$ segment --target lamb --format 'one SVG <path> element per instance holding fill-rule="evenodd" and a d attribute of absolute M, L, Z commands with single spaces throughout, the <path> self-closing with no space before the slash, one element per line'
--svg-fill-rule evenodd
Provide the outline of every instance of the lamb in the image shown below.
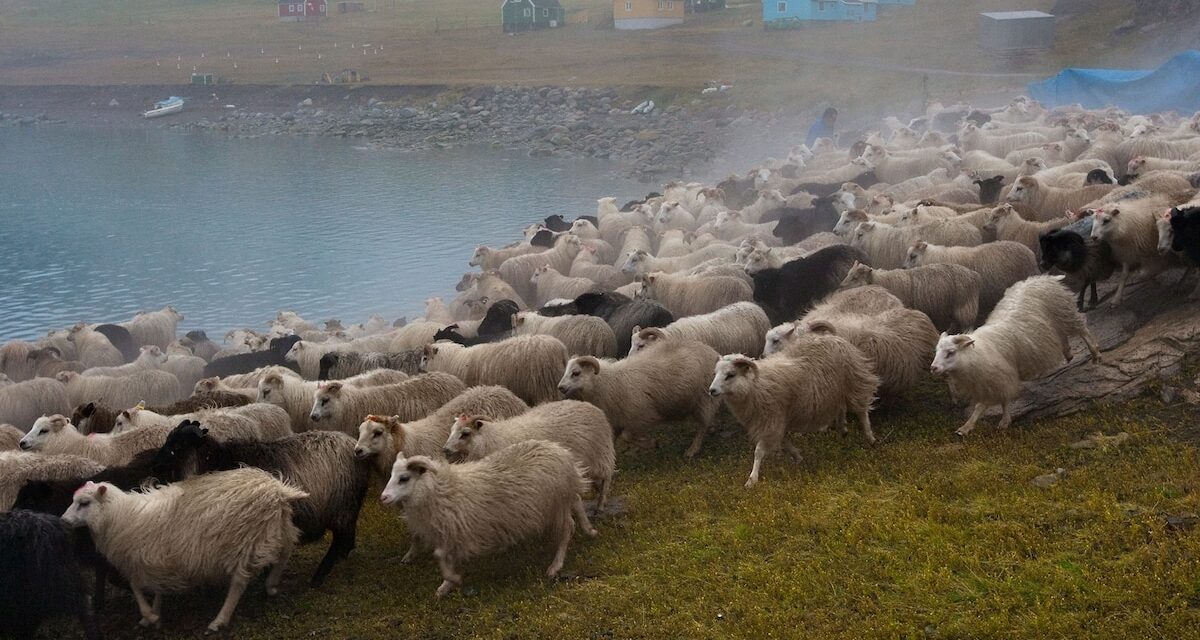
<path fill-rule="evenodd" d="M 468 461 L 479 460 L 510 445 L 531 440 L 541 440 L 558 444 L 570 451 L 595 487 L 597 495 L 596 511 L 603 511 L 607 503 L 615 468 L 615 454 L 612 429 L 603 411 L 592 404 L 571 400 L 562 400 L 541 405 L 517 416 L 499 420 L 483 414 L 460 414 L 455 420 L 451 431 L 445 443 L 445 451 L 448 459 L 462 458 Z"/>
<path fill-rule="evenodd" d="M 69 413 L 72 406 L 67 388 L 61 383 L 53 379 L 43 378 L 0 386 L 0 423 L 9 423 L 25 429 L 43 415 L 59 413 Z"/>
<path fill-rule="evenodd" d="M 178 323 L 185 317 L 173 307 L 169 305 L 156 312 L 140 312 L 131 320 L 120 325 L 129 331 L 138 346 L 154 345 L 164 349 L 176 339 L 176 335 Z"/>
<path fill-rule="evenodd" d="M 868 257 L 861 250 L 847 245 L 835 245 L 817 251 L 806 257 L 788 262 L 781 268 L 763 270 L 753 276 L 754 281 L 753 298 L 763 308 L 771 322 L 776 324 L 794 319 L 820 299 L 837 289 L 852 265 L 856 262 L 869 263 Z"/>
<path fill-rule="evenodd" d="M 785 356 L 776 356 L 757 362 L 741 354 L 725 355 L 716 365 L 708 392 L 712 397 L 722 399 L 755 443 L 754 462 L 745 487 L 749 488 L 758 482 L 763 458 L 777 452 L 781 446 L 798 463 L 801 458 L 799 450 L 785 438 L 787 430 L 818 430 L 832 423 L 844 425 L 845 413 L 853 413 L 858 418 L 868 443 L 875 444 L 868 413 L 880 383 L 863 354 L 847 341 L 834 335 L 809 334 L 800 338 Z"/>
<path fill-rule="evenodd" d="M 555 383 L 567 360 L 567 348 L 558 340 L 550 336 L 516 336 L 499 342 L 469 347 L 448 343 L 436 343 L 425 346 L 421 367 L 423 371 L 439 371 L 453 374 L 469 386 L 497 384 L 506 387 L 530 405 L 557 399 Z M 513 363 L 521 363 L 521 370 L 515 372 Z"/>
<path fill-rule="evenodd" d="M 153 404 L 166 404 L 174 401 L 182 396 L 178 379 L 170 373 L 154 370 L 147 370 L 123 377 L 85 377 L 73 371 L 61 372 L 54 378 L 65 386 L 69 401 L 68 408 L 89 402 L 98 402 L 118 406 L 131 406 L 141 401 Z"/>
<path fill-rule="evenodd" d="M 498 267 L 499 276 L 512 287 L 523 300 L 532 300 L 536 299 L 536 291 L 530 282 L 535 270 L 548 264 L 557 271 L 561 273 L 569 272 L 571 264 L 580 251 L 582 244 L 578 237 L 567 234 L 559 238 L 552 249 L 541 253 L 518 256 L 509 259 Z"/>
<path fill-rule="evenodd" d="M 737 353 L 761 354 L 763 349 L 763 336 L 770 328 L 770 322 L 765 312 L 756 303 L 742 301 L 707 314 L 682 318 L 662 328 L 646 328 L 634 327 L 629 355 L 635 354 L 658 340 L 673 338 L 691 340 L 706 344 L 714 349 L 718 354 Z"/>
<path fill-rule="evenodd" d="M 588 356 L 571 358 L 557 388 L 566 398 L 590 402 L 604 411 L 616 435 L 641 436 L 652 426 L 684 417 L 694 417 L 699 424 L 695 437 L 684 455 L 689 460 L 698 453 L 711 426 L 719 404 L 705 395 L 703 383 L 719 355 L 709 346 L 691 340 L 667 338 L 627 359 L 610 363 Z"/>
<path fill-rule="evenodd" d="M 397 416 L 368 415 L 358 428 L 358 440 L 354 451 L 356 459 L 369 461 L 377 474 L 385 483 L 397 453 L 433 457 L 440 457 L 457 415 L 485 415 L 500 420 L 520 415 L 530 408 L 511 392 L 501 386 L 472 386 L 424 418 L 406 423 Z"/>
<path fill-rule="evenodd" d="M 817 306 L 796 323 L 785 323 L 767 333 L 765 353 L 787 352 L 797 341 L 797 330 L 841 336 L 856 347 L 866 356 L 873 371 L 879 378 L 878 394 L 881 398 L 892 399 L 902 396 L 912 390 L 924 377 L 926 364 L 936 345 L 938 332 L 926 315 L 913 309 L 896 308 L 873 314 L 835 308 L 833 304 L 827 302 Z"/>
<path fill-rule="evenodd" d="M 947 247 L 921 242 L 910 247 L 904 268 L 940 263 L 958 264 L 967 267 L 980 276 L 979 303 L 979 317 L 986 317 L 1003 296 L 1006 289 L 1013 284 L 1039 273 L 1037 259 L 1029 248 L 1019 243 L 1008 241 L 1000 241 L 973 247 Z"/>
<path fill-rule="evenodd" d="M 1008 405 L 1019 396 L 1021 381 L 1035 379 L 1047 373 L 1063 360 L 1073 359 L 1069 339 L 1075 335 L 1082 338 L 1096 362 L 1100 362 L 1100 352 L 1087 327 L 1083 317 L 1073 306 L 1070 293 L 1060 283 L 1061 276 L 1035 276 L 1015 284 L 1010 288 L 982 327 L 971 333 L 940 336 L 931 370 L 936 375 L 947 374 L 957 394 L 972 401 L 975 406 L 969 418 L 956 432 L 961 436 L 969 434 L 989 405 L 1001 405 L 1002 413 L 998 426 L 1005 429 L 1011 422 Z"/>
<path fill-rule="evenodd" d="M 0 514 L 0 547 L 5 550 L 6 560 L 0 567 L 0 635 L 17 638 L 33 638 L 44 620 L 57 617 L 72 616 L 78 619 L 88 640 L 100 640 L 102 635 L 92 615 L 78 564 L 72 552 L 72 544 L 68 529 L 58 517 L 24 510 Z"/>
<path fill-rule="evenodd" d="M 268 366 L 285 366 L 299 373 L 299 366 L 286 361 L 286 355 L 294 344 L 300 341 L 299 336 L 285 336 L 271 339 L 266 350 L 214 358 L 204 369 L 203 374 L 204 378 L 215 377 L 225 378 L 232 375 L 248 373 Z"/>
<path fill-rule="evenodd" d="M 617 344 L 616 337 L 611 328 L 603 319 L 587 315 L 569 315 L 557 317 L 544 317 L 532 312 L 521 312 L 512 317 L 513 334 L 518 336 L 527 335 L 548 335 L 559 339 L 566 347 L 569 356 L 580 355 L 590 355 L 602 358 L 612 358 L 617 356 Z"/>
<path fill-rule="evenodd" d="M 90 367 L 81 374 L 86 377 L 106 376 L 111 377 L 123 377 L 147 370 L 161 370 L 169 357 L 159 347 L 152 345 L 141 347 L 138 357 L 131 363 L 113 367 Z"/>
<path fill-rule="evenodd" d="M 1156 274 L 1166 266 L 1166 258 L 1158 253 L 1157 244 L 1158 232 L 1156 224 L 1156 212 L 1160 205 L 1154 197 L 1142 202 L 1124 202 L 1121 206 L 1107 205 L 1095 211 L 1091 237 L 1094 241 L 1104 241 L 1111 249 L 1113 261 L 1121 266 L 1121 274 L 1117 289 L 1110 304 L 1114 307 L 1121 305 L 1125 286 L 1131 270 L 1137 266 L 1150 274 Z"/>
<path fill-rule="evenodd" d="M 1043 185 L 1036 176 L 1023 176 L 1015 182 L 1006 199 L 1008 202 L 1021 203 L 1031 208 L 1041 222 L 1058 219 L 1067 211 L 1078 209 L 1112 191 L 1114 185 L 1095 185 L 1079 189 L 1064 189 Z"/>
<path fill-rule="evenodd" d="M 88 367 L 120 366 L 125 363 L 125 359 L 121 352 L 102 334 L 91 329 L 83 323 L 78 323 L 70 330 L 67 339 L 73 344 L 78 360 Z"/>
<path fill-rule="evenodd" d="M 19 448 L 19 442 L 25 433 L 13 425 L 9 424 L 0 424 L 0 452 L 15 450 Z"/>
<path fill-rule="evenodd" d="M 64 415 L 56 414 L 38 418 L 19 444 L 23 450 L 39 452 L 45 455 L 72 455 L 91 459 L 105 466 L 115 466 L 128 464 L 136 454 L 149 449 L 155 449 L 161 446 L 167 435 L 167 431 L 157 428 L 134 429 L 120 434 L 103 434 L 84 436 L 69 421 Z"/>
<path fill-rule="evenodd" d="M 723 276 L 712 277 L 696 276 L 684 276 L 659 272 L 642 275 L 640 281 L 644 297 L 659 302 L 677 318 L 692 315 L 698 315 L 711 312 L 733 303 L 752 300 L 755 292 L 746 282 L 738 278 Z"/>
<path fill-rule="evenodd" d="M 499 249 L 492 249 L 484 245 L 479 245 L 468 262 L 469 266 L 477 266 L 486 271 L 496 269 L 509 258 L 544 251 L 543 247 L 536 247 L 526 242 L 512 245 Z"/>
<path fill-rule="evenodd" d="M 275 595 L 299 533 L 292 521 L 293 504 L 309 495 L 280 481 L 260 469 L 244 468 L 197 476 L 165 487 L 127 493 L 107 483 L 87 483 L 77 494 L 63 518 L 68 525 L 88 527 L 99 549 L 129 581 L 145 627 L 159 624 L 159 606 L 162 593 L 229 578 L 230 584 L 225 603 L 207 629 L 213 633 L 225 627 L 250 580 L 267 565 L 272 567 L 267 579 L 267 594 Z M 154 592 L 154 605 L 146 600 L 144 591 Z M 190 554 L 177 553 L 178 549 L 191 549 Z"/>
<path fill-rule="evenodd" d="M 1043 271 L 1057 270 L 1067 276 L 1063 283 L 1073 289 L 1078 289 L 1077 307 L 1078 311 L 1084 311 L 1084 293 L 1091 287 L 1090 308 L 1095 308 L 1099 303 L 1095 284 L 1112 276 L 1116 266 L 1108 243 L 1091 241 L 1070 227 L 1048 232 L 1039 237 L 1040 258 L 1040 266 Z M 1087 231 L 1087 237 L 1090 237 L 1090 227 Z"/>
<path fill-rule="evenodd" d="M 276 406 L 263 403 L 253 403 L 246 406 L 216 409 L 206 409 L 185 414 L 163 415 L 141 407 L 134 407 L 121 411 L 115 420 L 112 434 L 121 434 L 132 430 L 151 428 L 169 431 L 182 421 L 199 421 L 214 437 L 223 441 L 234 440 L 247 440 L 271 442 L 293 434 L 286 411 Z"/>
<path fill-rule="evenodd" d="M 365 497 L 369 480 L 369 466 L 364 462 L 352 463 L 355 440 L 341 433 L 317 431 L 294 435 L 269 443 L 250 441 L 221 442 L 211 436 L 208 429 L 195 422 L 184 422 L 171 431 L 164 445 L 156 454 L 153 465 L 155 477 L 168 482 L 177 482 L 191 475 L 231 470 L 243 465 L 258 468 L 279 476 L 283 481 L 309 494 L 294 504 L 292 522 L 300 532 L 300 544 L 307 544 L 321 540 L 328 529 L 332 534 L 331 544 L 309 583 L 319 587 L 337 562 L 348 556 L 355 546 L 358 515 Z"/>
<path fill-rule="evenodd" d="M 996 233 L 996 240 L 1018 242 L 1028 247 L 1040 258 L 1040 251 L 1039 238 L 1041 234 L 1062 228 L 1072 221 L 1063 215 L 1057 219 L 1044 222 L 1032 222 L 1024 219 L 1009 205 L 1004 205 L 991 210 L 985 228 Z"/>
<path fill-rule="evenodd" d="M 19 491 L 26 482 L 67 480 L 81 477 L 90 477 L 104 469 L 104 465 L 88 458 L 74 455 L 43 455 L 13 452 L 0 452 L 0 511 L 7 511 L 12 507 Z"/>
<path fill-rule="evenodd" d="M 415 377 L 396 384 L 371 387 L 358 387 L 340 382 L 329 382 L 319 387 L 312 402 L 310 418 L 315 427 L 332 431 L 339 431 L 352 435 L 358 433 L 358 427 L 364 416 L 377 413 L 398 415 L 400 420 L 409 421 L 425 417 L 465 390 L 465 384 L 453 375 L 437 372 Z"/>
<path fill-rule="evenodd" d="M 938 330 L 946 331 L 955 328 L 960 331 L 966 331 L 974 327 L 978 313 L 981 279 L 979 275 L 965 266 L 954 264 L 933 264 L 907 269 L 876 269 L 866 264 L 855 262 L 840 285 L 844 290 L 873 285 L 882 287 L 899 299 L 905 306 L 924 313 Z"/>
<path fill-rule="evenodd" d="M 479 461 L 452 465 L 423 456 L 408 457 L 397 456 L 390 478 L 380 498 L 383 503 L 402 507 L 409 526 L 417 540 L 432 548 L 444 578 L 436 593 L 440 598 L 462 584 L 462 576 L 455 571 L 459 563 L 485 554 L 502 550 L 544 532 L 551 532 L 556 541 L 556 556 L 547 570 L 548 577 L 556 577 L 564 562 L 577 517 L 582 529 L 590 535 L 596 535 L 579 500 L 587 482 L 571 453 L 559 445 L 541 441 L 526 441 L 509 446 Z"/>
<path fill-rule="evenodd" d="M 916 227 L 903 228 L 873 221 L 860 223 L 850 238 L 850 246 L 861 249 L 869 258 L 870 263 L 881 268 L 893 269 L 898 268 L 903 264 L 907 253 L 907 248 L 915 242 L 922 240 L 946 246 L 958 246 L 971 247 L 979 245 L 982 239 L 979 229 L 967 222 L 954 220 L 951 224 L 936 222 Z"/>
<path fill-rule="evenodd" d="M 547 264 L 535 269 L 529 281 L 536 286 L 535 299 L 537 305 L 541 306 L 551 299 L 564 298 L 573 298 L 594 289 L 596 285 L 592 280 L 585 278 L 575 278 L 564 275 Z"/>
<path fill-rule="evenodd" d="M 320 360 L 318 380 L 333 380 L 349 378 L 378 369 L 391 369 L 411 376 L 419 373 L 420 358 L 422 353 L 421 349 L 410 349 L 405 351 L 393 353 L 377 352 L 355 352 L 351 351 L 326 353 Z"/>
<path fill-rule="evenodd" d="M 252 403 L 253 398 L 218 388 L 213 390 L 198 391 L 190 397 L 168 405 L 147 407 L 150 411 L 162 415 L 175 415 L 210 409 L 228 408 L 245 406 Z M 106 405 L 90 402 L 86 404 L 76 406 L 71 415 L 71 421 L 81 433 L 110 433 L 115 428 L 117 419 L 123 410 L 112 408 Z"/>

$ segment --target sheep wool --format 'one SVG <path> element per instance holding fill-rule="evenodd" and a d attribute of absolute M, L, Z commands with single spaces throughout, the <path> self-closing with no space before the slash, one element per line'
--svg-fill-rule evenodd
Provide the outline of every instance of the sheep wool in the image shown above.
<path fill-rule="evenodd" d="M 8 423 L 14 425 L 19 429 L 26 429 L 41 416 L 49 414 L 65 414 L 70 412 L 71 402 L 67 387 L 57 380 L 42 378 L 36 378 L 28 381 L 0 386 L 0 423 Z M 70 375 L 78 376 L 77 372 Z"/>
<path fill-rule="evenodd" d="M 561 341 L 551 336 L 536 335 L 532 336 L 517 336 L 496 342 L 469 347 L 447 342 L 439 342 L 425 346 L 421 369 L 426 371 L 451 373 L 468 385 L 501 385 L 509 389 L 524 401 L 532 405 L 559 399 L 555 384 L 567 362 L 567 350 Z"/>
<path fill-rule="evenodd" d="M 99 434 L 87 436 L 80 433 L 65 416 L 57 414 L 38 418 L 29 431 L 21 440 L 21 448 L 47 455 L 75 455 L 93 460 L 105 466 L 116 466 L 128 464 L 136 454 L 146 450 L 159 448 L 167 437 L 168 430 L 155 427 L 133 429 L 121 434 Z"/>
<path fill-rule="evenodd" d="M 415 420 L 428 415 L 464 391 L 466 387 L 461 380 L 450 374 L 435 372 L 417 376 L 396 384 L 370 387 L 358 387 L 340 382 L 327 383 L 318 388 L 311 406 L 310 418 L 315 428 L 355 435 L 364 416 L 372 414 L 398 415 L 401 420 Z"/>
<path fill-rule="evenodd" d="M 770 329 L 770 321 L 763 309 L 753 302 L 739 302 L 707 314 L 682 318 L 660 329 L 635 327 L 631 339 L 630 356 L 658 339 L 671 338 L 693 340 L 706 344 L 714 349 L 718 354 L 739 353 L 757 355 L 762 353 L 765 333 Z"/>
<path fill-rule="evenodd" d="M 847 274 L 841 285 L 847 291 L 875 286 L 881 287 L 895 296 L 903 305 L 924 313 L 940 331 L 954 329 L 967 330 L 974 327 L 978 313 L 981 277 L 966 266 L 951 264 L 934 264 L 906 269 L 876 269 L 868 265 L 856 262 Z"/>
<path fill-rule="evenodd" d="M 11 508 L 21 487 L 28 481 L 51 481 L 68 480 L 81 477 L 91 477 L 105 468 L 103 464 L 87 458 L 74 455 L 50 455 L 8 451 L 0 453 L 0 511 L 6 511 Z"/>
<path fill-rule="evenodd" d="M 545 317 L 532 312 L 521 312 L 513 316 L 512 321 L 514 335 L 547 335 L 555 337 L 563 343 L 570 356 L 581 355 L 590 355 L 602 358 L 617 357 L 617 340 L 612 328 L 601 318 L 585 315 L 570 315 L 554 317 Z"/>
<path fill-rule="evenodd" d="M 677 318 L 708 313 L 738 302 L 753 301 L 754 289 L 742 279 L 723 276 L 712 277 L 696 276 L 686 276 L 656 272 L 643 275 L 640 279 L 643 297 L 659 302 Z"/>

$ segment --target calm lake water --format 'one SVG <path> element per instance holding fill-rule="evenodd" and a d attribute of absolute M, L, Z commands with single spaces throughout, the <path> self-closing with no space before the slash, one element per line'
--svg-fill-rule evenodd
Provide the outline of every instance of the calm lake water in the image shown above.
<path fill-rule="evenodd" d="M 32 338 L 79 321 L 122 321 L 138 310 L 173 304 L 187 316 L 181 328 L 204 328 L 217 340 L 229 327 L 261 327 L 281 309 L 292 309 L 313 321 L 336 317 L 349 324 L 376 312 L 387 318 L 418 315 L 430 294 L 449 299 L 476 243 L 505 244 L 519 238 L 519 228 L 550 214 L 595 213 L 595 198 L 608 194 L 628 199 L 649 189 L 626 178 L 610 163 L 528 157 L 523 153 L 480 148 L 416 153 L 364 149 L 342 140 L 276 137 L 249 140 L 154 131 L 46 127 L 38 129 L 0 129 L 0 341 Z"/>

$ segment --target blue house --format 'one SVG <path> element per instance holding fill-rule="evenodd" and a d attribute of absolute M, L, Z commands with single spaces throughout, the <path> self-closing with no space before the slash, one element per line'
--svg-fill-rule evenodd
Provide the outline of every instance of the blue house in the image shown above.
<path fill-rule="evenodd" d="M 810 21 L 851 21 L 856 22 L 875 21 L 877 16 L 878 0 L 763 0 L 763 18 L 764 28 L 791 28 Z"/>
<path fill-rule="evenodd" d="M 892 5 L 911 6 L 915 5 L 916 0 L 877 0 L 879 5 Z"/>

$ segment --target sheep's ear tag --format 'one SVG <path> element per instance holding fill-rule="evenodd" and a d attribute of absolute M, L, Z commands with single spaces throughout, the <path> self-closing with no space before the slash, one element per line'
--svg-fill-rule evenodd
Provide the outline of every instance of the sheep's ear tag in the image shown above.
<path fill-rule="evenodd" d="M 142 400 L 138 402 L 139 403 L 132 408 L 136 411 L 144 410 L 146 408 L 146 404 L 144 400 Z"/>

